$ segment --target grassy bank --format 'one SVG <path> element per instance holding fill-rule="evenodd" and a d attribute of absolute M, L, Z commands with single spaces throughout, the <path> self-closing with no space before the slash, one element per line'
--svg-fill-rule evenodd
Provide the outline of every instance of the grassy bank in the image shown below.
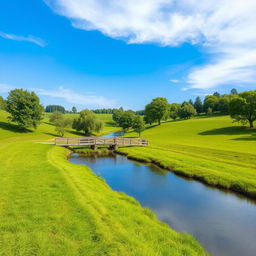
<path fill-rule="evenodd" d="M 232 123 L 229 117 L 225 116 L 217 116 L 219 117 L 201 118 L 197 118 L 189 120 L 164 123 L 160 126 L 151 127 L 144 132 L 142 137 L 150 140 L 150 146 L 146 148 L 121 148 L 119 151 L 128 155 L 129 157 L 149 162 L 154 162 L 163 167 L 180 174 L 200 180 L 208 184 L 228 189 L 256 198 L 256 130 L 249 129 Z M 131 132 L 128 136 L 135 135 Z"/>
<path fill-rule="evenodd" d="M 98 255 L 130 255 L 206 255 L 203 248 L 190 236 L 185 234 L 180 234 L 172 230 L 166 225 L 158 221 L 150 210 L 142 208 L 134 199 L 123 194 L 111 190 L 108 185 L 88 168 L 70 164 L 66 158 L 68 150 L 50 145 L 37 143 L 50 140 L 55 136 L 54 127 L 45 121 L 36 132 L 21 131 L 16 125 L 6 123 L 6 116 L 5 112 L 0 112 L 0 188 L 0 255 Z M 70 130 L 67 136 L 75 136 L 74 131 Z M 111 131 L 111 124 L 106 130 Z"/>

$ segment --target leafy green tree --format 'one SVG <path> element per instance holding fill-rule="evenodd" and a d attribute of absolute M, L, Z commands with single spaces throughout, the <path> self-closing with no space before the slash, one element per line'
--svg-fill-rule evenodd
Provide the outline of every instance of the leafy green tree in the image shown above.
<path fill-rule="evenodd" d="M 207 110 L 207 114 L 210 115 L 212 115 L 212 111 L 213 112 L 211 107 L 210 106 Z"/>
<path fill-rule="evenodd" d="M 145 108 L 145 109 L 144 113 L 145 111 L 144 120 L 147 124 L 151 124 L 150 125 L 156 121 L 156 119 L 153 115 L 153 111 L 150 109 L 152 109 L 152 105 L 151 104 L 147 104 Z"/>
<path fill-rule="evenodd" d="M 203 112 L 203 105 L 200 97 L 198 96 L 197 96 L 194 103 L 194 107 L 199 115 L 201 113 Z"/>
<path fill-rule="evenodd" d="M 55 130 L 60 136 L 64 136 L 66 129 L 66 128 L 70 126 L 72 122 L 70 118 L 69 118 L 65 115 L 62 113 L 58 111 L 54 111 L 51 115 L 49 119 L 50 122 L 55 125 Z"/>
<path fill-rule="evenodd" d="M 136 133 L 137 132 L 139 135 L 140 138 L 141 132 L 143 132 L 145 129 L 145 124 L 142 118 L 142 117 L 137 115 L 136 117 L 135 115 L 133 122 L 132 127 Z"/>
<path fill-rule="evenodd" d="M 161 124 L 161 120 L 165 120 L 168 118 L 169 114 L 169 104 L 166 98 L 162 97 L 158 97 L 158 98 L 153 99 L 149 106 L 148 107 L 147 105 L 148 109 L 145 109 L 145 115 L 149 114 L 150 116 L 149 120 L 156 120 L 158 123 L 159 126 Z"/>
<path fill-rule="evenodd" d="M 213 96 L 220 98 L 219 97 L 221 96 L 219 92 L 215 92 L 214 94 L 213 92 Z"/>
<path fill-rule="evenodd" d="M 188 119 L 197 114 L 195 108 L 189 103 L 184 103 L 179 112 L 179 117 L 182 119 Z"/>
<path fill-rule="evenodd" d="M 252 127 L 253 129 L 255 119 L 256 121 L 256 91 L 246 91 L 248 92 L 239 93 L 238 95 L 231 99 L 229 106 L 229 110 L 231 118 L 232 118 L 236 121 L 240 122 L 243 124 L 249 123 L 251 129 Z"/>
<path fill-rule="evenodd" d="M 223 114 L 228 114 L 229 110 L 230 95 L 224 95 L 219 99 L 218 104 L 218 110 Z"/>
<path fill-rule="evenodd" d="M 67 128 L 71 126 L 72 120 L 64 115 L 62 115 L 62 117 L 55 122 L 55 130 L 59 135 L 63 137 L 65 133 L 66 129 Z"/>
<path fill-rule="evenodd" d="M 75 115 L 77 112 L 77 110 L 75 106 L 72 107 L 72 111 Z"/>
<path fill-rule="evenodd" d="M 170 117 L 175 120 L 179 117 L 179 113 L 181 108 L 180 104 L 175 103 L 171 103 L 173 104 L 170 104 Z"/>
<path fill-rule="evenodd" d="M 118 125 L 120 120 L 120 119 L 124 112 L 123 109 L 116 109 L 113 114 L 112 118 Z"/>
<path fill-rule="evenodd" d="M 82 112 L 81 110 L 79 117 L 74 119 L 73 121 L 72 128 L 77 130 L 78 131 L 82 131 L 86 134 L 84 135 L 90 135 L 94 132 L 100 132 L 103 128 L 104 125 L 102 121 L 98 119 L 96 115 L 92 112 L 88 110 L 83 110 Z"/>
<path fill-rule="evenodd" d="M 230 93 L 232 95 L 237 95 L 238 93 L 236 89 L 234 88 L 233 88 Z"/>
<path fill-rule="evenodd" d="M 20 89 L 14 89 L 9 92 L 6 103 L 6 111 L 10 113 L 9 120 L 13 122 L 15 122 L 22 127 L 27 128 L 32 127 L 36 129 L 43 117 L 43 111 L 44 111 L 43 107 L 40 103 L 40 101 L 38 97 L 34 92 L 30 92 L 26 90 Z"/>
<path fill-rule="evenodd" d="M 4 100 L 2 96 L 0 96 L 0 109 L 5 109 L 6 105 L 6 101 Z"/>
<path fill-rule="evenodd" d="M 193 107 L 194 104 L 191 98 L 189 101 L 189 105 L 190 103 Z"/>
<path fill-rule="evenodd" d="M 209 95 L 210 96 L 206 96 L 204 100 L 204 109 L 206 113 L 209 107 L 212 108 L 213 111 L 217 111 L 218 109 L 219 98 L 217 96 Z"/>
<path fill-rule="evenodd" d="M 122 127 L 125 132 L 130 128 L 133 126 L 133 122 L 135 118 L 135 115 L 133 111 L 124 111 L 119 120 L 119 126 Z"/>
<path fill-rule="evenodd" d="M 60 111 L 55 111 L 50 115 L 49 119 L 50 123 L 54 124 L 60 119 L 63 117 L 63 113 L 59 112 Z"/>

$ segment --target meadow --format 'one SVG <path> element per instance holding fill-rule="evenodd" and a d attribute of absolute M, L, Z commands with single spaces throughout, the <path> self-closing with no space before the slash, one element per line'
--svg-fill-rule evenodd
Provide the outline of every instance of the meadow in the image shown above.
<path fill-rule="evenodd" d="M 163 255 L 207 255 L 203 248 L 190 235 L 177 233 L 171 229 L 165 224 L 158 221 L 152 211 L 141 207 L 136 200 L 122 193 L 115 192 L 99 177 L 86 167 L 72 164 L 67 161 L 69 150 L 44 143 L 51 142 L 56 135 L 54 128 L 48 121 L 47 116 L 36 131 L 23 130 L 14 124 L 7 123 L 6 112 L 0 111 L 0 188 L 0 255 L 4 256 L 15 255 L 109 255 L 135 256 L 142 255 L 152 256 Z M 119 128 L 112 125 L 111 116 L 101 115 L 102 120 L 106 123 L 103 133 L 114 131 Z M 74 136 L 81 135 L 71 129 L 66 134 L 66 136 Z"/>
<path fill-rule="evenodd" d="M 146 148 L 121 148 L 118 152 L 126 154 L 131 158 L 155 163 L 176 173 L 182 175 L 197 179 L 207 184 L 235 191 L 251 197 L 256 197 L 256 130 L 248 128 L 232 122 L 229 116 L 217 116 L 209 117 L 205 116 L 181 121 L 172 121 L 164 123 L 159 126 L 153 126 L 149 127 L 142 133 L 142 137 L 149 140 L 150 146 Z M 132 131 L 125 136 L 137 136 Z"/>

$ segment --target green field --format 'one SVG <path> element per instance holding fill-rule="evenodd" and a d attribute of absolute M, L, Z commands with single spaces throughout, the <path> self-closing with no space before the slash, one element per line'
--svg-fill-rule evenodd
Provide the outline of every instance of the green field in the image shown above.
<path fill-rule="evenodd" d="M 203 248 L 190 236 L 186 234 L 180 234 L 172 230 L 165 224 L 159 222 L 150 210 L 142 208 L 136 200 L 121 193 L 112 191 L 106 183 L 88 168 L 69 163 L 66 158 L 69 150 L 59 147 L 39 143 L 50 141 L 56 136 L 53 126 L 49 124 L 47 117 L 36 131 L 23 131 L 13 124 L 7 123 L 5 112 L 0 111 L 0 189 L 0 256 L 19 255 L 84 255 L 88 256 L 113 255 L 131 256 L 148 255 L 152 256 L 161 255 L 206 255 Z M 117 127 L 112 127 L 110 114 L 100 116 L 107 123 L 103 133 L 117 130 Z M 71 129 L 66 135 L 74 137 L 78 134 Z"/>
<path fill-rule="evenodd" d="M 120 152 L 128 154 L 130 157 L 156 163 L 177 173 L 198 179 L 208 184 L 233 190 L 256 198 L 256 129 L 249 129 L 238 124 L 234 124 L 228 116 L 217 116 L 215 117 L 203 117 L 182 121 L 171 121 L 158 126 L 149 127 L 142 135 L 143 138 L 147 138 L 150 142 L 150 146 L 146 148 L 126 148 L 120 149 Z M 134 136 L 134 133 L 128 133 L 127 136 Z"/>

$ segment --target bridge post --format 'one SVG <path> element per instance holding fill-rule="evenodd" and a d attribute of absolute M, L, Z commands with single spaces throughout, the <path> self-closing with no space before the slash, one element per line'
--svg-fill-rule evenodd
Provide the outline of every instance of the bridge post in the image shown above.
<path fill-rule="evenodd" d="M 109 146 L 109 150 L 117 150 L 118 149 L 118 145 L 114 144 L 116 145 L 111 145 Z"/>
<path fill-rule="evenodd" d="M 91 149 L 93 150 L 97 150 L 97 145 L 91 145 Z"/>

